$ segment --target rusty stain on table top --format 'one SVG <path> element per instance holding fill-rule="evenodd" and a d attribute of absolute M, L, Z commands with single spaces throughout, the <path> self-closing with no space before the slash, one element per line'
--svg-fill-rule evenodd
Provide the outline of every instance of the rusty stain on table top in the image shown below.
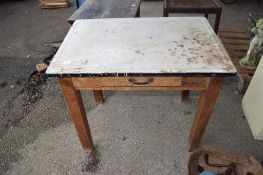
<path fill-rule="evenodd" d="M 167 75 L 178 74 L 235 74 L 236 70 L 229 56 L 206 19 L 202 17 L 171 17 L 167 18 L 126 18 L 100 19 L 78 20 L 74 23 L 50 65 L 47 71 L 47 74 L 58 76 L 65 75 L 79 76 L 84 75 L 123 75 L 121 76 L 137 74 L 143 75 L 146 74 L 163 74 Z"/>

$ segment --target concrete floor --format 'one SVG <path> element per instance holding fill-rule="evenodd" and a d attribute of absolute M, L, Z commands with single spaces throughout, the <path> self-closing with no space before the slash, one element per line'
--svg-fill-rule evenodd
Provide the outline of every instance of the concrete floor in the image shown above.
<path fill-rule="evenodd" d="M 33 0 L 19 1 L 0 1 L 0 39 L 0 71 L 0 115 L 0 174 L 133 174 L 186 174 L 187 161 L 189 156 L 187 149 L 187 139 L 193 118 L 198 97 L 198 92 L 193 92 L 188 103 L 180 103 L 180 93 L 175 91 L 104 91 L 106 102 L 96 107 L 91 93 L 88 91 L 82 92 L 92 133 L 97 151 L 92 155 L 84 154 L 71 121 L 60 90 L 57 79 L 50 79 L 43 85 L 39 87 L 43 93 L 43 97 L 34 103 L 28 104 L 24 88 L 24 84 L 34 69 L 35 64 L 42 62 L 44 58 L 52 54 L 53 50 L 45 46 L 44 43 L 62 40 L 70 26 L 65 21 L 76 8 L 73 6 L 65 9 L 49 10 L 41 10 L 37 1 Z M 243 96 L 236 93 L 237 77 L 227 78 L 220 95 L 214 112 L 202 141 L 202 145 L 211 145 L 224 151 L 251 155 L 259 160 L 263 160 L 263 142 L 254 140 L 240 105 Z M 263 2 L 259 5 L 252 1 L 240 0 L 240 4 L 230 5 L 223 5 L 223 13 L 221 21 L 221 27 L 244 27 L 247 17 L 247 13 L 251 11 L 263 11 Z M 162 16 L 162 2 L 143 2 L 141 8 L 141 17 Z"/>

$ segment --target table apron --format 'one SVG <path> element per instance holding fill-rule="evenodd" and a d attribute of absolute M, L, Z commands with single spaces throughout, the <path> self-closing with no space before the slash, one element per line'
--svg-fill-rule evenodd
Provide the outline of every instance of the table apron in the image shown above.
<path fill-rule="evenodd" d="M 86 90 L 84 89 L 93 90 L 207 90 L 210 78 L 211 77 L 72 77 L 72 82 L 75 89 L 80 90 Z"/>
<path fill-rule="evenodd" d="M 218 7 L 214 7 L 216 8 L 168 8 L 169 13 L 200 13 L 204 14 L 202 13 L 216 14 L 222 11 L 222 9 Z"/>
<path fill-rule="evenodd" d="M 187 96 L 189 95 L 188 90 L 201 90 L 200 98 L 199 98 L 195 117 L 191 129 L 188 143 L 189 147 L 189 151 L 195 150 L 199 145 L 203 136 L 216 103 L 216 100 L 223 84 L 224 77 L 60 77 L 60 83 L 64 96 L 69 108 L 71 115 L 84 150 L 88 152 L 94 151 L 94 146 L 88 122 L 80 90 L 83 89 L 89 89 L 93 90 L 96 103 L 99 104 L 103 102 L 103 95 L 101 90 L 187 90 L 183 94 Z"/>

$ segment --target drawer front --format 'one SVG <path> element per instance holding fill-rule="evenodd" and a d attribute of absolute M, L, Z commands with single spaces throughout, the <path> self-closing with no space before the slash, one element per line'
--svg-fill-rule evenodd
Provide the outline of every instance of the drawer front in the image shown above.
<path fill-rule="evenodd" d="M 181 86 L 182 82 L 182 77 L 85 77 L 81 78 L 72 78 L 73 83 L 75 88 L 79 89 L 86 88 L 91 88 L 110 87 L 167 87 L 169 86 L 174 87 Z"/>

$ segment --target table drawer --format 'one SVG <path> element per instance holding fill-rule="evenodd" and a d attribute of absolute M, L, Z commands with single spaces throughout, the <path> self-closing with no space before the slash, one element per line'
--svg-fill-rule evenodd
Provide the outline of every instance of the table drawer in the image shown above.
<path fill-rule="evenodd" d="M 177 86 L 181 86 L 182 82 L 182 77 L 84 77 L 82 78 L 72 78 L 73 83 L 75 88 L 79 89 L 88 88 L 110 87 L 141 87 L 139 86 L 148 87 L 163 87 L 170 86 L 174 87 Z"/>

